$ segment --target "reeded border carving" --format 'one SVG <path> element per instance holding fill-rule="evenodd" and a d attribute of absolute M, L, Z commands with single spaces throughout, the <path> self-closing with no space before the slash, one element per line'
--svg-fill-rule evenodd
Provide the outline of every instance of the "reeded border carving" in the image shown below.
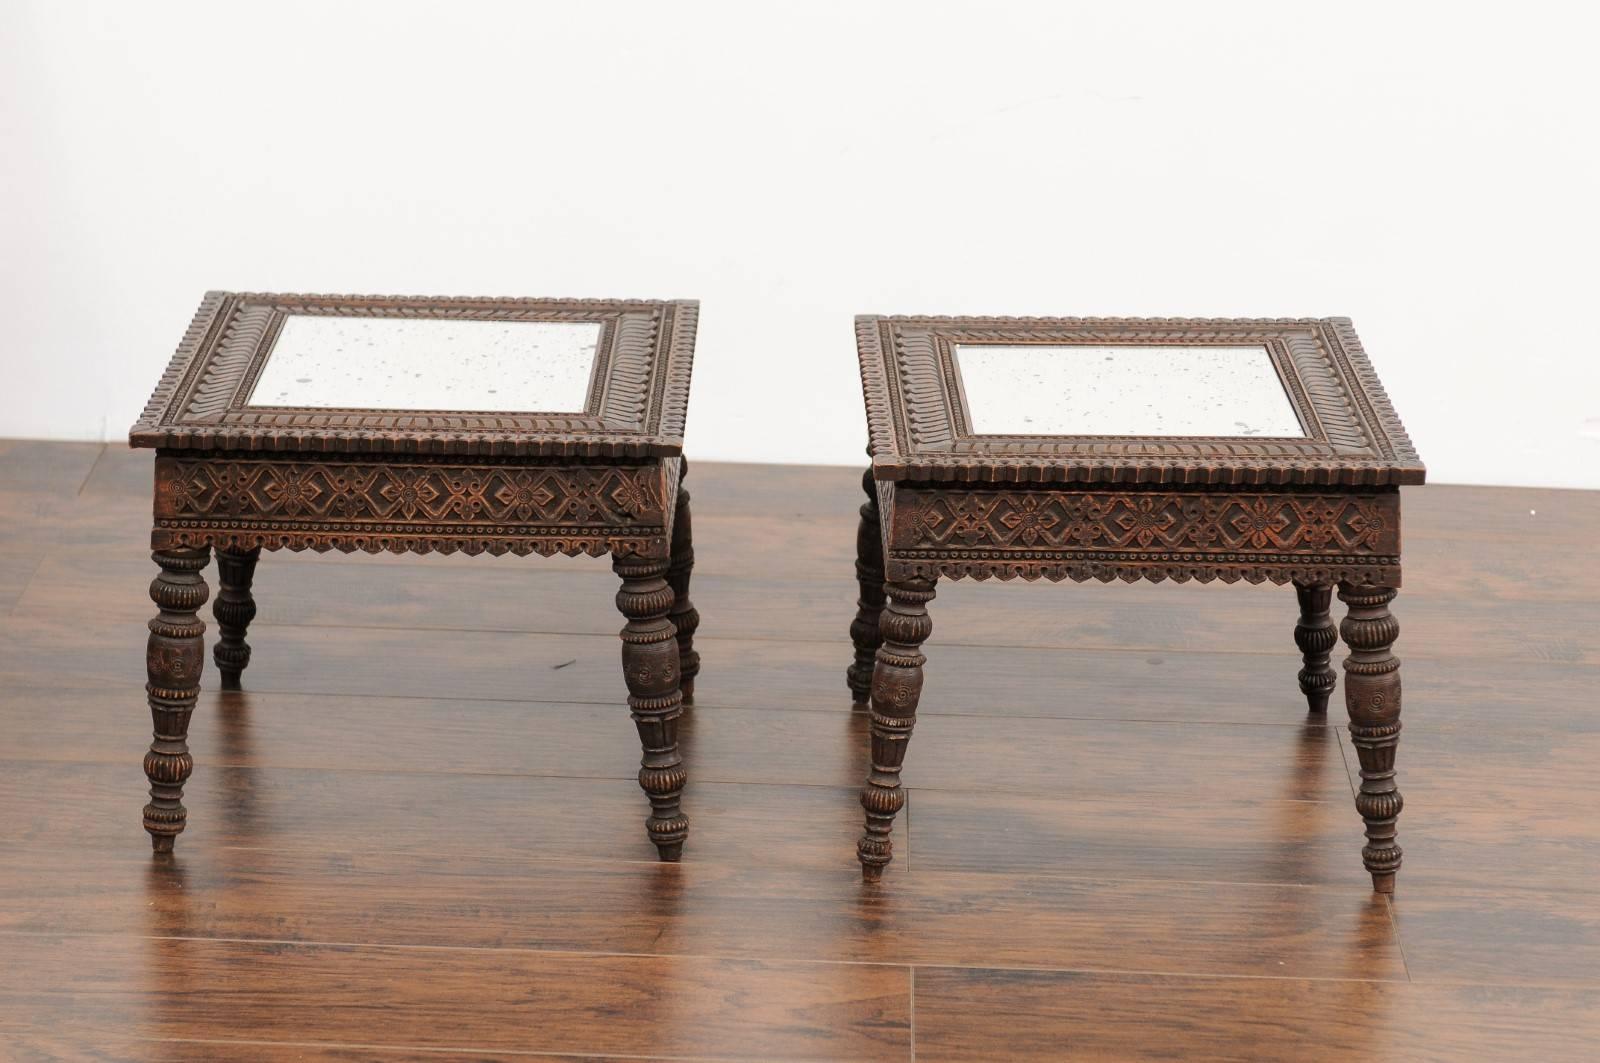
<path fill-rule="evenodd" d="M 1424 469 L 1371 368 L 1348 319 L 1150 319 L 865 317 L 857 318 L 856 334 L 875 476 L 884 480 L 1096 483 L 1375 486 L 1423 482 Z M 1082 344 L 1260 344 L 1268 350 L 1307 433 L 1304 438 L 1215 437 L 1089 437 L 971 435 L 950 349 L 962 342 Z"/>
<path fill-rule="evenodd" d="M 698 310 L 695 302 L 502 299 L 271 294 L 208 292 L 130 437 L 132 446 L 172 449 L 634 458 L 681 454 Z M 247 406 L 250 391 L 286 317 L 291 314 L 452 319 L 578 321 L 600 323 L 602 332 L 589 399 L 584 413 L 492 413 Z"/>

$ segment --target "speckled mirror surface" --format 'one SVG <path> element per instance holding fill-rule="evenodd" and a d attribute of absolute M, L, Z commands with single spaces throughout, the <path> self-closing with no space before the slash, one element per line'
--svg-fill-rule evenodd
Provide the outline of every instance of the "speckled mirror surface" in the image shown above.
<path fill-rule="evenodd" d="M 582 412 L 587 399 L 601 328 L 597 323 L 497 321 L 291 315 L 286 318 L 251 393 L 248 406 L 495 412 Z"/>
<path fill-rule="evenodd" d="M 971 432 L 978 435 L 1141 436 L 1221 437 L 1232 436 L 1304 437 L 1304 431 L 1265 346 L 1167 345 L 1016 345 L 956 344 L 954 350 Z"/>

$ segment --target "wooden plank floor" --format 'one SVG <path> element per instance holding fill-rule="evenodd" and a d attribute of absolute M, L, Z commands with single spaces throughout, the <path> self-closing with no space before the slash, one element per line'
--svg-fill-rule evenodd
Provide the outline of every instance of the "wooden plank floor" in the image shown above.
<path fill-rule="evenodd" d="M 1353 753 L 1339 721 L 1309 718 L 1295 686 L 1294 597 L 1286 588 L 945 584 L 933 604 L 927 691 L 905 774 L 911 798 L 896 828 L 897 858 L 880 889 L 862 887 L 854 857 L 867 731 L 845 692 L 858 474 L 846 469 L 696 464 L 693 472 L 702 676 L 683 731 L 693 832 L 681 866 L 654 862 L 617 661 L 614 578 L 603 560 L 264 555 L 246 693 L 222 696 L 210 671 L 191 730 L 190 825 L 171 864 L 153 861 L 139 821 L 149 720 L 142 693 L 150 458 L 113 445 L 0 443 L 0 1059 L 302 1060 L 517 1059 L 1595 1059 L 1600 1029 L 1600 493 L 1435 486 L 1407 493 L 1407 585 L 1396 603 L 1408 704 L 1400 757 L 1406 863 L 1392 900 L 1370 893 L 1352 799 Z"/>

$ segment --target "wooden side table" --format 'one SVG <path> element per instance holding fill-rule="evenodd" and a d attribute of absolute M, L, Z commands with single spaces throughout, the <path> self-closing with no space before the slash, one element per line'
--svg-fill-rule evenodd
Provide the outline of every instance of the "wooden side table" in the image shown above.
<path fill-rule="evenodd" d="M 1337 680 L 1328 660 L 1340 633 L 1347 643 L 1345 698 L 1362 781 L 1355 802 L 1367 830 L 1363 858 L 1377 891 L 1392 892 L 1401 857 L 1395 825 L 1403 803 L 1394 778 L 1401 705 L 1400 663 L 1390 650 L 1400 630 L 1388 607 L 1400 585 L 1400 485 L 1423 483 L 1425 471 L 1347 320 L 1247 320 L 868 317 L 858 318 L 856 332 L 872 455 L 858 540 L 859 609 L 851 630 L 856 655 L 847 679 L 858 703 L 870 695 L 872 769 L 862 796 L 867 826 L 857 849 L 865 878 L 877 879 L 891 858 L 890 827 L 905 801 L 900 775 L 923 684 L 921 645 L 932 632 L 927 609 L 939 578 L 1264 582 L 1295 584 L 1301 613 L 1293 634 L 1304 659 L 1298 682 L 1314 713 L 1323 712 Z M 1337 631 L 1328 611 L 1335 586 L 1349 611 Z"/>
<path fill-rule="evenodd" d="M 186 738 L 204 661 L 201 607 L 209 595 L 203 572 L 215 549 L 221 587 L 213 612 L 221 633 L 214 652 L 224 689 L 237 688 L 252 651 L 244 639 L 255 609 L 250 583 L 262 549 L 610 556 L 621 581 L 622 661 L 629 703 L 644 750 L 639 779 L 652 807 L 645 825 L 663 860 L 679 860 L 688 825 L 679 805 L 686 775 L 677 748 L 677 724 L 699 666 L 692 644 L 698 616 L 687 594 L 693 557 L 682 448 L 698 303 L 676 302 L 359 297 L 208 293 L 130 438 L 133 447 L 156 447 L 152 557 L 161 568 L 150 590 L 160 612 L 149 624 L 148 695 L 155 737 L 143 764 L 151 786 L 143 822 L 157 852 L 170 851 L 187 820 L 181 792 L 193 766 Z"/>

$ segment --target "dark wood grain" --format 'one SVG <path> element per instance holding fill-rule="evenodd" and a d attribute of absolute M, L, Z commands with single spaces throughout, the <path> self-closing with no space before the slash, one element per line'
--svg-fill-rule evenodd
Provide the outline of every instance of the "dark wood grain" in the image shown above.
<path fill-rule="evenodd" d="M 94 445 L 0 444 L 0 776 L 0 911 L 0 1059 L 265 1059 L 740 1058 L 908 1058 L 913 989 L 918 1058 L 1583 1058 L 1593 1055 L 1600 983 L 1597 889 L 1600 716 L 1588 708 L 1600 683 L 1600 566 L 1579 565 L 1600 526 L 1600 493 L 1439 486 L 1408 494 L 1402 639 L 1407 679 L 1405 886 L 1391 903 L 1369 893 L 1350 807 L 1357 757 L 1344 730 L 1308 713 L 1294 682 L 1293 597 L 1263 588 L 941 584 L 889 887 L 863 896 L 851 854 L 868 727 L 840 677 L 848 658 L 860 470 L 694 463 L 696 648 L 707 662 L 679 735 L 696 831 L 688 864 L 663 868 L 638 824 L 637 751 L 617 669 L 615 579 L 603 561 L 273 554 L 259 567 L 247 692 L 224 695 L 206 670 L 187 739 L 198 763 L 183 792 L 193 816 L 173 868 L 152 867 L 130 803 L 142 773 L 127 753 L 145 741 L 137 634 L 148 615 L 150 455 Z M 253 935 L 247 943 L 158 936 L 175 930 Z M 453 958 L 395 966 L 392 954 Z"/>
<path fill-rule="evenodd" d="M 1600 819 L 1582 811 L 1600 806 L 1600 734 L 1586 709 L 1573 700 L 1565 703 L 1572 727 L 1563 731 L 1513 722 L 1501 728 L 1462 728 L 1407 732 L 1405 739 L 1409 808 L 1423 812 L 1408 825 L 1407 850 L 1418 876 L 1445 886 L 1523 885 L 1539 889 L 1596 892 L 1596 873 L 1600 868 Z M 1352 778 L 1358 762 L 1347 735 L 1340 736 Z M 1493 762 L 1498 770 L 1486 773 L 1481 766 Z"/>
<path fill-rule="evenodd" d="M 1236 1061 L 1270 1059 L 1309 1061 L 1380 1059 L 1440 1061 L 1538 1059 L 1554 1061 L 1590 1060 L 1600 1036 L 1600 990 L 1423 986 L 1362 981 L 1249 980 L 917 968 L 915 989 L 917 1058 L 920 1062 L 1004 1058 L 1017 1061 L 1079 1059 Z"/>
<path fill-rule="evenodd" d="M 440 565 L 413 564 L 411 558 L 339 560 L 305 564 L 304 556 L 278 552 L 256 572 L 257 624 L 612 635 L 616 626 L 610 600 L 615 587 L 604 563 L 586 559 L 453 558 Z M 1293 600 L 1270 588 L 1175 586 L 1054 586 L 947 582 L 941 589 L 932 646 L 1017 647 L 1146 653 L 1213 652 L 1281 656 L 1295 651 L 1285 632 L 1295 616 Z M 1406 598 L 1405 657 L 1457 659 L 1485 654 L 1573 663 L 1600 663 L 1582 632 L 1600 628 L 1599 585 L 1594 596 L 1582 600 L 1531 598 L 1497 602 L 1502 625 L 1471 625 L 1484 603 L 1470 588 L 1460 597 Z M 777 579 L 748 566 L 741 575 L 716 571 L 713 548 L 701 541 L 696 554 L 694 601 L 703 617 L 696 637 L 837 642 L 841 615 L 847 625 L 857 608 L 851 560 L 844 560 L 845 580 Z M 148 579 L 148 553 L 109 554 L 62 547 L 35 553 L 39 571 L 19 604 L 32 613 L 65 616 L 93 596 L 99 618 L 142 619 L 149 607 L 141 588 Z M 774 594 L 788 606 L 781 614 L 763 605 Z M 1227 624 L 1209 622 L 1219 606 L 1226 607 Z M 711 521 L 696 514 L 697 535 Z"/>
<path fill-rule="evenodd" d="M 63 497 L 75 497 L 84 486 L 106 448 L 102 443 L 0 439 L 0 494 L 10 503 L 27 500 L 29 493 L 40 492 Z M 148 458 L 141 465 L 148 467 Z"/>
<path fill-rule="evenodd" d="M 463 858 L 488 853 L 533 864 L 581 861 L 655 861 L 657 852 L 638 827 L 641 816 L 631 771 L 615 779 L 212 766 L 196 773 L 186 788 L 186 803 L 206 813 L 191 824 L 185 838 L 198 846 L 320 853 L 383 852 Z M 715 864 L 755 864 L 771 869 L 831 871 L 850 866 L 849 849 L 839 845 L 840 830 L 848 836 L 860 819 L 855 787 L 720 784 L 708 781 L 694 788 L 696 814 L 715 829 L 699 858 Z M 0 820 L 0 841 L 32 847 L 65 848 L 88 845 L 105 852 L 134 855 L 149 847 L 128 833 L 127 786 L 138 781 L 138 770 L 125 765 L 0 762 L 0 803 L 13 813 Z M 772 822 L 795 819 L 788 843 L 776 851 L 765 841 Z M 529 810 L 582 808 L 584 816 L 536 816 Z M 35 796 L 53 787 L 57 799 L 41 803 Z M 915 844 L 908 830 L 902 847 Z"/>
<path fill-rule="evenodd" d="M 1367 880 L 1362 868 L 1349 859 L 1351 844 L 1360 840 L 1350 824 L 1348 792 L 1328 800 L 1310 801 L 1270 797 L 1275 782 L 1281 790 L 1297 787 L 1286 771 L 1276 780 L 1252 773 L 1249 781 L 1239 778 L 1237 792 L 1204 794 L 1163 802 L 1161 815 L 1152 815 L 1152 799 L 1139 793 L 1069 794 L 1061 796 L 910 788 L 916 870 L 985 871 L 1002 868 L 1017 872 L 1202 881 L 1358 886 Z"/>
<path fill-rule="evenodd" d="M 707 958 L 568 955 L 473 949 L 376 949 L 345 946 L 101 937 L 7 936 L 8 962 L 0 967 L 0 1011 L 26 1011 L 34 1028 L 91 1027 L 123 1036 L 327 1043 L 418 1049 L 762 1058 L 901 1060 L 909 1058 L 908 978 L 905 969 L 867 965 L 825 965 Z"/>
<path fill-rule="evenodd" d="M 227 1041 L 208 1038 L 181 1040 L 166 1038 L 137 1038 L 124 1033 L 94 1029 L 92 1022 L 65 1028 L 44 1028 L 34 1025 L 7 1029 L 0 1025 L 0 1046 L 14 1063 L 55 1063 L 65 1060 L 117 1063 L 370 1063 L 425 1063 L 465 1059 L 477 1063 L 526 1063 L 531 1057 L 543 1063 L 620 1063 L 647 1060 L 697 1061 L 708 1057 L 607 1056 L 586 1054 L 579 1056 L 539 1052 L 535 1057 L 519 1051 L 495 1052 L 467 1049 L 356 1047 L 307 1042 Z"/>
<path fill-rule="evenodd" d="M 1169 650 L 1116 652 L 941 646 L 937 634 L 929 640 L 927 672 L 935 688 L 919 707 L 919 716 L 966 715 L 1294 725 L 1307 720 L 1291 677 L 1297 654 L 1286 640 L 1281 609 L 1272 633 L 1277 653 L 1226 655 L 1227 668 L 1196 666 L 1197 654 Z M 618 705 L 626 692 L 615 666 L 615 633 L 573 636 L 502 632 L 425 632 L 406 629 L 302 630 L 257 622 L 250 629 L 259 653 L 251 666 L 251 692 L 575 702 Z M 1600 728 L 1600 716 L 1575 711 L 1600 679 L 1600 666 L 1476 655 L 1445 660 L 1410 656 L 1405 649 L 1413 622 L 1396 649 L 1406 662 L 1412 718 L 1443 728 L 1507 723 L 1586 730 Z M 840 683 L 839 634 L 834 643 L 790 643 L 780 651 L 768 640 L 698 638 L 702 653 L 725 662 L 697 685 L 696 706 L 836 711 L 851 699 Z M 0 621 L 0 673 L 21 680 L 50 668 L 78 686 L 114 685 L 141 670 L 136 647 L 127 645 L 127 626 L 78 621 L 28 609 Z M 1586 655 L 1597 653 L 1579 627 L 1559 634 Z M 459 672 L 439 667 L 447 659 L 471 664 Z"/>
<path fill-rule="evenodd" d="M 539 868 L 487 854 L 414 855 L 373 852 L 331 853 L 245 849 L 216 850 L 166 866 L 137 857 L 39 847 L 25 866 L 8 873 L 0 905 L 0 931 L 33 934 L 77 932 L 188 938 L 269 940 L 605 953 L 763 957 L 846 963 L 972 965 L 1332 978 L 1352 975 L 1351 956 L 1360 956 L 1362 978 L 1403 981 L 1405 969 L 1386 905 L 1365 889 L 931 872 L 916 867 L 879 890 L 864 886 L 848 867 L 802 875 L 757 866 L 566 863 Z"/>
<path fill-rule="evenodd" d="M 1445 883 L 1424 883 L 1415 896 L 1395 901 L 1395 925 L 1405 938 L 1406 959 L 1412 977 L 1419 982 L 1600 986 L 1600 891 L 1505 887 L 1477 888 Z"/>
<path fill-rule="evenodd" d="M 0 615 L 8 613 L 22 594 L 42 561 L 42 556 L 21 551 L 10 551 L 0 555 Z"/>
<path fill-rule="evenodd" d="M 627 712 L 612 704 L 538 703 L 417 698 L 347 697 L 329 713 L 329 699 L 313 694 L 225 693 L 212 689 L 201 694 L 188 738 L 200 764 L 476 774 L 523 774 L 628 779 L 638 772 Z M 1295 800 L 1348 800 L 1349 789 L 1334 730 L 1315 722 L 1262 726 L 1175 722 L 952 716 L 922 718 L 915 741 L 939 770 L 908 769 L 907 782 L 915 788 L 1043 796 L 1182 795 L 1200 801 L 1234 795 L 1242 785 L 1258 795 Z M 834 712 L 697 707 L 679 720 L 685 762 L 709 781 L 852 787 L 866 766 L 867 719 L 837 696 Z M 54 732 L 19 734 L 5 755 L 15 758 L 119 761 L 117 746 L 139 735 L 139 720 L 117 721 L 116 708 L 125 698 L 109 687 L 59 687 Z M 0 699 L 19 707 L 45 687 L 20 679 Z M 1018 759 L 1013 750 L 1024 743 L 1047 752 L 1046 756 Z M 1227 775 L 1216 771 L 1216 761 L 1226 755 L 1233 768 Z M 326 736 L 326 743 L 306 743 L 308 730 Z M 1293 710 L 1300 697 L 1291 689 L 1285 699 Z"/>

